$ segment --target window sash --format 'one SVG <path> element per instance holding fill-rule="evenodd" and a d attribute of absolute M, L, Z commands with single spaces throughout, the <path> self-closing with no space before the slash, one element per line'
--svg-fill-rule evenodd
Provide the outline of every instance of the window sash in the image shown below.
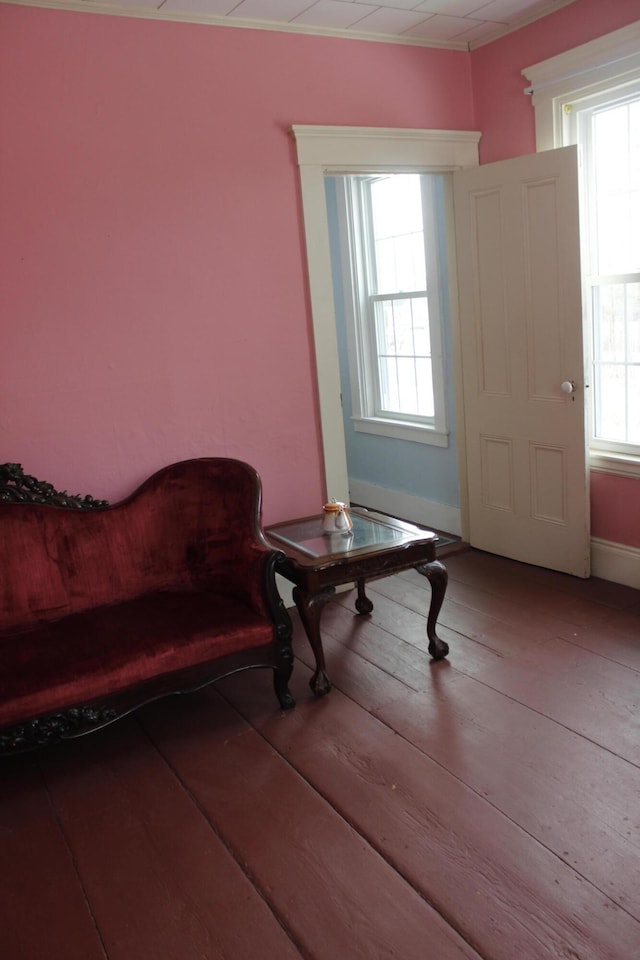
<path fill-rule="evenodd" d="M 435 423 L 435 408 L 432 371 L 431 340 L 429 328 L 428 297 L 426 290 L 409 294 L 398 293 L 370 296 L 370 319 L 373 324 L 374 333 L 371 339 L 375 342 L 375 360 L 374 364 L 376 389 L 374 415 L 388 419 L 398 419 L 416 423 L 425 422 L 431 424 Z M 422 303 L 425 307 L 426 327 L 421 343 L 416 343 L 416 325 L 413 319 L 415 306 Z M 399 332 L 395 322 L 396 304 L 408 305 L 411 319 Z M 390 313 L 383 308 L 391 305 L 392 330 L 386 320 Z M 411 344 L 406 343 L 410 336 Z"/>

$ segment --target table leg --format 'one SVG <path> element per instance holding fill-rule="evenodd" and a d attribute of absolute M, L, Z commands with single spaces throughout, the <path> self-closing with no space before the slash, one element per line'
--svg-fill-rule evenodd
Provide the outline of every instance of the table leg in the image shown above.
<path fill-rule="evenodd" d="M 327 675 L 324 654 L 320 632 L 320 614 L 322 609 L 335 593 L 335 588 L 330 586 L 314 594 L 309 594 L 296 585 L 293 591 L 293 598 L 315 657 L 316 665 L 316 670 L 310 682 L 311 689 L 318 697 L 326 695 L 331 690 L 331 684 Z"/>
<path fill-rule="evenodd" d="M 357 582 L 358 595 L 355 602 L 355 606 L 358 613 L 363 614 L 368 614 L 372 612 L 373 608 L 373 602 L 365 595 L 365 581 L 360 579 Z"/>
<path fill-rule="evenodd" d="M 436 622 L 444 599 L 448 578 L 448 573 L 442 562 L 434 560 L 427 563 L 419 565 L 415 568 L 429 580 L 432 593 L 427 622 L 427 633 L 429 641 L 429 653 L 436 660 L 443 659 L 449 652 L 448 644 L 436 635 Z"/>

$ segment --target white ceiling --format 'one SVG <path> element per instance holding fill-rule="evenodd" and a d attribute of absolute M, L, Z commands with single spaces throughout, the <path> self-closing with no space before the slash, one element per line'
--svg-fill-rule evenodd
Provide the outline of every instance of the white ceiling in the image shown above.
<path fill-rule="evenodd" d="M 569 4 L 575 0 L 16 0 L 24 4 L 143 17 L 336 36 L 458 49 L 472 49 Z"/>

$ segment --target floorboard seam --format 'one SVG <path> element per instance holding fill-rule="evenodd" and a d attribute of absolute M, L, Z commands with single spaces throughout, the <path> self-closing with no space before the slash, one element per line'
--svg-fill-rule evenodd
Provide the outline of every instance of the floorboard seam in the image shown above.
<path fill-rule="evenodd" d="M 549 847 L 541 840 L 520 824 L 494 803 L 480 792 L 457 775 L 437 759 L 432 757 L 412 741 L 408 737 L 396 730 L 380 716 L 362 704 L 347 692 L 339 687 L 335 680 L 332 680 L 332 686 L 358 707 L 368 713 L 387 728 L 402 739 L 414 749 L 430 760 L 438 765 L 439 767 L 486 803 L 488 804 L 502 816 L 534 841 L 538 845 L 562 863 L 589 885 L 596 890 L 617 908 L 621 910 L 636 922 L 640 922 L 640 918 L 631 913 L 625 906 L 614 899 L 610 895 L 582 873 L 573 865 L 565 860 L 555 851 Z M 585 735 L 567 726 L 554 718 L 550 717 L 538 710 L 525 704 L 513 697 L 468 673 L 456 666 L 459 673 L 467 678 L 476 682 L 511 701 L 539 716 L 592 744 L 596 747 L 625 762 L 636 770 L 637 765 L 597 742 Z M 376 846 L 360 833 L 347 817 L 334 807 L 336 810 L 363 838 L 368 843 L 392 866 L 394 865 L 381 853 Z M 390 676 L 383 668 L 361 656 L 359 652 L 350 650 L 351 653 L 369 663 L 378 669 Z M 333 807 L 332 803 L 304 777 L 312 788 L 314 789 Z M 457 631 L 451 631 L 465 637 L 472 642 L 476 642 Z M 411 886 L 413 886 L 409 880 L 399 871 L 398 871 Z M 437 909 L 428 899 L 423 897 L 435 909 Z M 471 942 L 470 944 L 473 948 L 477 949 Z M 437 912 L 446 919 L 438 910 Z M 389 633 L 389 637 L 394 635 Z M 288 762 L 286 757 L 282 757 Z M 458 932 L 457 928 L 453 927 Z"/>
<path fill-rule="evenodd" d="M 348 815 L 339 808 L 292 763 L 285 754 L 266 737 L 261 730 L 254 726 L 246 715 L 234 704 L 227 700 L 223 693 L 219 693 L 221 697 L 233 707 L 250 726 L 267 744 L 294 772 L 301 779 L 360 837 L 376 855 L 388 865 L 416 894 L 424 902 L 478 955 L 479 960 L 492 960 L 482 952 L 479 946 L 469 937 L 418 887 L 403 872 L 368 836 L 361 831 Z M 362 709 L 367 710 L 342 691 L 339 692 Z M 384 722 L 375 717 L 380 723 Z"/>
<path fill-rule="evenodd" d="M 583 732 L 576 730 L 565 723 L 525 703 L 488 682 L 481 679 L 466 671 L 457 663 L 454 668 L 462 675 L 503 696 L 507 699 L 558 725 L 559 726 L 593 744 L 613 756 L 627 763 L 634 768 L 640 768 L 640 764 L 636 763 L 602 743 L 593 739 Z M 415 692 L 420 692 L 372 660 L 362 655 L 361 651 L 354 651 L 329 629 L 328 633 L 347 650 L 378 669 L 386 675 L 391 676 L 396 680 Z M 506 660 L 505 656 L 488 645 L 483 643 L 455 628 L 448 626 L 445 622 L 439 621 L 438 627 L 444 626 L 449 632 L 457 635 L 472 643 L 477 643 L 481 646 L 491 651 L 501 658 Z M 634 668 L 611 659 L 564 637 L 560 637 L 564 642 L 569 643 L 608 662 L 613 663 L 636 674 L 640 672 Z M 422 653 L 426 651 L 400 636 L 391 632 L 379 624 L 375 624 L 376 628 L 382 631 L 395 639 L 408 644 Z M 418 611 L 403 604 L 409 610 L 426 621 L 426 617 Z M 335 600 L 345 609 L 350 610 L 349 606 L 339 600 Z M 502 623 L 504 621 L 496 621 Z"/>
<path fill-rule="evenodd" d="M 521 824 L 519 823 L 481 792 L 465 781 L 436 758 L 431 756 L 406 736 L 397 730 L 376 713 L 370 711 L 342 689 L 334 682 L 333 687 L 358 707 L 368 713 L 411 747 L 427 758 L 438 766 L 446 773 L 474 794 L 481 800 L 489 805 L 500 815 L 535 842 L 539 846 L 546 851 L 573 872 L 577 876 L 600 894 L 615 907 L 620 910 L 636 922 L 640 924 L 640 917 L 630 912 L 630 910 L 616 900 L 593 881 L 579 870 L 572 864 L 565 860 L 554 850 L 546 845 L 541 839 L 537 837 Z M 363 836 L 357 828 L 353 827 L 380 855 L 387 862 L 394 866 L 378 849 L 377 847 L 368 840 L 366 836 Z M 446 918 L 428 899 L 423 897 L 446 921 Z M 511 700 L 528 709 L 532 709 L 523 704 L 513 698 L 507 697 Z M 587 737 L 582 737 L 601 749 L 605 749 L 601 745 L 589 740 Z M 396 872 L 400 873 L 410 886 L 414 886 L 398 869 Z M 348 818 L 344 816 L 334 807 L 339 814 L 348 822 L 353 826 Z M 478 948 L 470 941 L 465 941 L 476 950 Z M 584 736 L 568 728 L 564 728 L 579 736 Z M 324 797 L 322 793 L 310 784 L 319 794 Z M 546 718 L 555 723 L 558 722 L 550 718 Z M 618 755 L 608 751 L 612 755 L 618 757 Z M 456 927 L 450 924 L 458 932 Z M 327 801 L 332 806 L 333 806 L 328 799 Z M 540 713 L 537 710 L 532 712 Z M 636 766 L 627 761 L 632 766 Z M 488 687 L 490 690 L 495 688 Z M 538 715 L 544 716 L 543 713 Z M 499 693 L 501 691 L 493 691 Z M 561 723 L 557 725 L 563 726 Z M 618 758 L 623 760 L 626 758 Z M 303 779 L 308 780 L 304 776 Z M 482 681 L 475 681 L 480 683 Z M 491 958 L 486 959 L 491 960 Z"/>
<path fill-rule="evenodd" d="M 164 762 L 200 814 L 263 901 L 270 913 L 299 953 L 303 960 L 316 960 L 311 953 L 300 943 L 284 921 L 268 898 L 256 879 L 247 868 L 247 864 L 239 857 L 212 820 L 193 792 L 148 730 L 143 720 L 139 719 L 141 729 L 153 747 L 162 758 Z M 245 720 L 244 716 L 217 690 L 216 693 Z M 249 723 L 251 730 L 256 729 Z"/>
<path fill-rule="evenodd" d="M 38 762 L 38 767 L 47 799 L 54 816 L 59 833 L 66 849 L 79 884 L 84 902 L 94 928 L 105 960 L 109 960 L 109 955 L 98 922 L 91 905 L 82 877 L 77 860 L 68 839 L 56 806 L 50 791 L 46 776 L 39 761 Z"/>

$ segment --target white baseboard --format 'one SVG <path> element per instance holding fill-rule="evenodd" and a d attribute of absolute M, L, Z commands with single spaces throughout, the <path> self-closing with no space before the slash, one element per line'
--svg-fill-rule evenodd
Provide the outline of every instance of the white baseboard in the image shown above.
<path fill-rule="evenodd" d="M 429 527 L 458 536 L 461 536 L 461 516 L 459 508 L 405 493 L 381 487 L 362 481 L 349 479 L 350 502 L 363 504 L 373 510 L 381 511 L 417 524 Z"/>
<path fill-rule="evenodd" d="M 592 537 L 591 544 L 591 572 L 592 576 L 640 589 L 640 549 Z"/>

